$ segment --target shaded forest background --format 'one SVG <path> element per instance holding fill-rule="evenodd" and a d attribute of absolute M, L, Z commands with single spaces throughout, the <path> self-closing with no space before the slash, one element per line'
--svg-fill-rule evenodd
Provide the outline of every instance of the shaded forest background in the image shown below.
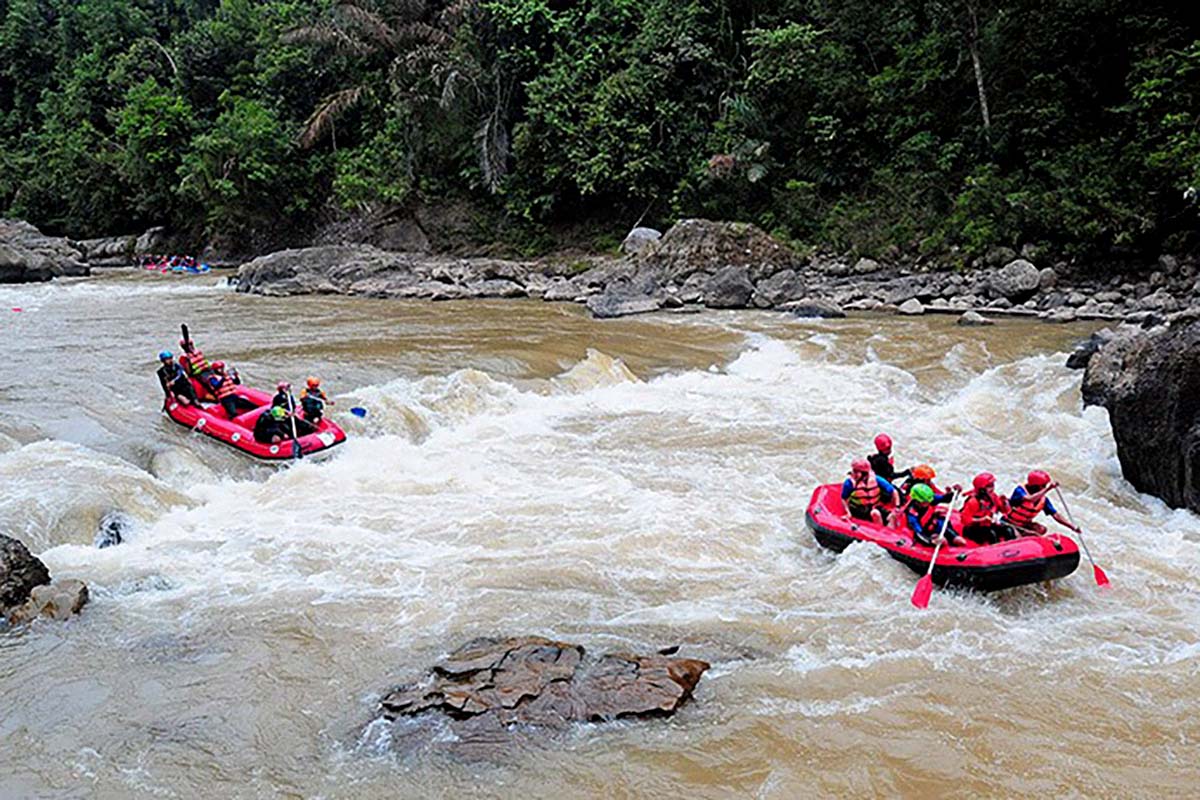
<path fill-rule="evenodd" d="M 555 229 L 583 226 L 603 248 L 637 221 L 662 226 L 683 215 L 746 220 L 803 246 L 883 257 L 958 263 L 995 247 L 1032 243 L 1064 256 L 1099 259 L 1196 250 L 1200 217 L 1200 18 L 1180 3 L 1113 0 L 895 0 L 786 0 L 777 3 L 748 0 L 489 0 L 449 2 L 389 0 L 0 0 L 0 211 L 74 237 L 133 231 L 163 223 L 200 241 L 234 238 L 259 249 L 297 242 L 331 219 L 453 201 L 470 206 L 478 241 L 502 241 L 529 253 L 553 246 Z"/>

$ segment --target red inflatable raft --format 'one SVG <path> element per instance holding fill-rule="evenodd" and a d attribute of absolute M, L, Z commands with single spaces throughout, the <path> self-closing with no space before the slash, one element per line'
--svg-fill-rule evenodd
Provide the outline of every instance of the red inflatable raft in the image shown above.
<path fill-rule="evenodd" d="M 181 404 L 171 398 L 163 410 L 176 423 L 220 441 L 256 458 L 266 461 L 285 461 L 293 458 L 293 442 L 289 439 L 273 444 L 260 443 L 254 439 L 254 429 L 258 416 L 271 408 L 272 394 L 239 385 L 237 392 L 239 406 L 246 409 L 231 420 L 219 403 L 202 401 L 200 405 Z M 307 457 L 324 453 L 344 441 L 347 437 L 342 429 L 326 417 L 315 426 L 297 418 L 297 434 L 301 457 Z M 198 396 L 202 396 L 199 383 L 193 380 Z"/>
<path fill-rule="evenodd" d="M 993 591 L 1065 577 L 1077 568 L 1080 556 L 1076 542 L 1057 533 L 1043 536 L 1029 536 L 994 545 L 954 547 L 943 545 L 932 573 L 933 582 L 943 586 L 967 588 L 980 591 Z M 854 519 L 845 520 L 846 507 L 841 497 L 841 484 L 817 486 L 807 509 L 806 521 L 818 543 L 839 553 L 855 541 L 871 542 L 885 549 L 889 555 L 922 576 L 927 571 L 933 554 L 933 549 L 914 542 L 907 528 L 897 530 Z M 957 527 L 959 514 L 954 511 L 950 523 Z"/>

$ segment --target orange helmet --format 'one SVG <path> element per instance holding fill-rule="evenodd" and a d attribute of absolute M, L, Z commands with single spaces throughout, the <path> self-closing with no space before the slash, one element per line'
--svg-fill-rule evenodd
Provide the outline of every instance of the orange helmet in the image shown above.
<path fill-rule="evenodd" d="M 930 465 L 922 464 L 912 468 L 912 477 L 917 480 L 925 481 L 934 479 L 937 476 L 935 471 Z"/>
<path fill-rule="evenodd" d="M 320 379 L 316 377 L 312 377 L 308 377 L 306 382 L 308 387 L 315 388 L 320 386 Z"/>

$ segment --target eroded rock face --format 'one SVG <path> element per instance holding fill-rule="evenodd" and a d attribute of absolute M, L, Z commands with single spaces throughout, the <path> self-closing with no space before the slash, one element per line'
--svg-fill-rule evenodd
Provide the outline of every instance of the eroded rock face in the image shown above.
<path fill-rule="evenodd" d="M 42 585 L 49 584 L 51 579 L 47 568 L 41 560 L 32 555 L 26 546 L 17 539 L 0 535 L 0 614 L 7 613 L 10 609 L 21 605 L 27 601 L 34 588 Z"/>
<path fill-rule="evenodd" d="M 482 638 L 469 642 L 435 665 L 421 681 L 394 689 L 380 700 L 379 717 L 392 721 L 410 717 L 426 721 L 432 734 L 435 725 L 448 724 L 461 750 L 483 754 L 500 751 L 517 736 L 512 725 L 554 730 L 572 723 L 606 721 L 626 717 L 671 715 L 689 698 L 708 664 L 694 659 L 614 653 L 589 660 L 582 646 L 536 637 L 517 637 L 504 639 Z M 407 728 L 406 737 L 422 735 Z"/>
<path fill-rule="evenodd" d="M 0 219 L 0 283 L 17 283 L 46 281 L 63 276 L 85 276 L 90 273 L 83 253 L 65 238 L 44 235 L 34 226 L 24 221 Z"/>
<path fill-rule="evenodd" d="M 89 592 L 86 585 L 78 579 L 65 579 L 48 584 L 35 587 L 24 604 L 10 611 L 8 617 L 10 624 L 24 624 L 39 618 L 44 618 L 63 621 L 80 612 L 89 600 Z"/>
<path fill-rule="evenodd" d="M 1124 326 L 1088 360 L 1082 388 L 1085 404 L 1107 407 L 1123 475 L 1139 490 L 1157 496 L 1171 506 L 1200 512 L 1200 393 L 1200 359 L 1196 355 L 1200 342 L 1200 321 L 1190 320 L 1148 332 Z"/>

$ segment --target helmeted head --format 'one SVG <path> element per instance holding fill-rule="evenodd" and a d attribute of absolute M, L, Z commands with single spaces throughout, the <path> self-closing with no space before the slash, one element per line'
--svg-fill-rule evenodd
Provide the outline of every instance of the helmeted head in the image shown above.
<path fill-rule="evenodd" d="M 270 411 L 271 417 L 276 420 L 282 420 L 286 418 L 287 412 L 281 406 L 274 406 Z"/>
<path fill-rule="evenodd" d="M 306 379 L 306 384 L 308 388 L 318 388 L 321 382 L 319 378 L 311 376 Z"/>
<path fill-rule="evenodd" d="M 927 484 L 917 484 L 910 490 L 910 498 L 918 503 L 929 504 L 934 501 L 934 492 Z"/>
<path fill-rule="evenodd" d="M 852 461 L 850 474 L 855 477 L 865 477 L 870 471 L 870 465 L 868 461 L 864 459 L 857 459 Z"/>
<path fill-rule="evenodd" d="M 875 446 L 879 452 L 886 454 L 891 452 L 893 444 L 891 438 L 886 434 L 881 433 L 875 437 L 874 442 Z"/>
<path fill-rule="evenodd" d="M 171 361 L 174 357 L 172 352 L 168 350 L 162 350 L 158 355 L 159 360 L 163 362 Z"/>
<path fill-rule="evenodd" d="M 984 472 L 977 475 L 973 480 L 973 486 L 976 491 L 982 491 L 986 489 L 993 488 L 995 484 L 995 479 L 994 475 L 988 472 Z"/>
<path fill-rule="evenodd" d="M 221 361 L 216 361 L 211 364 L 213 370 L 217 372 L 225 372 L 225 362 Z"/>
<path fill-rule="evenodd" d="M 1026 484 L 1029 489 L 1038 490 L 1048 485 L 1051 481 L 1051 477 L 1046 471 L 1040 470 L 1033 470 L 1028 474 Z"/>
<path fill-rule="evenodd" d="M 288 390 L 291 388 L 291 384 L 286 381 L 280 381 L 277 385 L 277 391 L 283 392 Z"/>
<path fill-rule="evenodd" d="M 936 472 L 930 465 L 922 464 L 912 468 L 912 477 L 919 481 L 928 481 L 936 478 Z"/>

